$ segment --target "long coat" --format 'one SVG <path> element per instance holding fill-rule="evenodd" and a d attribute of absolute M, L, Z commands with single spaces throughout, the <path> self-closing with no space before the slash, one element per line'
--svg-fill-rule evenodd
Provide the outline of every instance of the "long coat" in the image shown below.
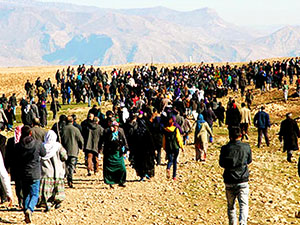
<path fill-rule="evenodd" d="M 298 144 L 298 137 L 300 137 L 299 128 L 296 121 L 290 118 L 285 119 L 287 120 L 282 121 L 279 134 L 279 139 L 284 141 L 284 149 L 285 151 L 290 150 L 297 150 L 299 149 Z"/>
<path fill-rule="evenodd" d="M 67 159 L 67 152 L 62 146 L 51 159 L 45 159 L 47 160 L 41 159 L 41 177 L 44 178 L 48 178 L 63 179 L 65 175 L 65 168 L 64 163 Z"/>
<path fill-rule="evenodd" d="M 208 135 L 213 136 L 212 130 L 211 129 L 208 123 L 206 122 L 204 123 L 203 123 L 201 128 L 199 132 L 196 136 L 195 144 L 198 145 L 203 146 L 208 143 Z"/>
<path fill-rule="evenodd" d="M 79 152 L 79 148 L 82 148 L 84 143 L 84 140 L 78 128 L 75 127 L 70 123 L 63 127 L 61 135 L 62 143 L 63 146 L 67 151 L 69 158 L 70 156 L 74 157 L 78 157 Z"/>
<path fill-rule="evenodd" d="M 103 131 L 104 131 L 102 127 L 96 123 L 92 122 L 93 121 L 88 121 L 85 128 L 84 129 L 83 135 L 84 141 L 84 151 L 92 151 L 96 153 L 97 154 L 102 147 L 101 144 L 103 136 Z"/>
<path fill-rule="evenodd" d="M 118 131 L 118 136 L 116 140 L 112 140 L 112 131 L 108 127 L 104 132 L 104 136 L 103 138 L 104 142 L 103 155 L 104 153 L 103 164 L 103 170 L 104 182 L 107 184 L 124 184 L 126 180 L 126 169 L 123 154 L 123 147 L 128 150 L 128 146 L 126 138 L 124 132 L 120 127 Z"/>

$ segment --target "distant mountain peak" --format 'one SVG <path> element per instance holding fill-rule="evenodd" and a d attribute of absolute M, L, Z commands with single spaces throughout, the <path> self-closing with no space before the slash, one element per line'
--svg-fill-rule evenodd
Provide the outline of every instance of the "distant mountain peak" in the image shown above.
<path fill-rule="evenodd" d="M 0 66 L 33 66 L 49 64 L 80 64 L 84 62 L 99 65 L 108 65 L 125 64 L 129 62 L 143 63 L 148 62 L 152 55 L 154 63 L 165 62 L 188 62 L 191 58 L 195 61 L 242 61 L 281 56 L 293 56 L 300 52 L 300 27 L 287 26 L 267 36 L 257 39 L 252 36 L 252 31 L 234 25 L 223 20 L 213 8 L 202 8 L 190 11 L 179 11 L 160 6 L 151 8 L 129 9 L 107 9 L 73 4 L 54 2 L 46 2 L 27 0 L 0 0 L 0 29 L 6 31 L 1 34 Z M 23 35 L 15 35 L 19 33 Z"/>
<path fill-rule="evenodd" d="M 192 12 L 199 12 L 209 14 L 218 15 L 217 11 L 215 9 L 207 7 L 203 7 L 205 8 L 201 8 L 193 10 Z"/>

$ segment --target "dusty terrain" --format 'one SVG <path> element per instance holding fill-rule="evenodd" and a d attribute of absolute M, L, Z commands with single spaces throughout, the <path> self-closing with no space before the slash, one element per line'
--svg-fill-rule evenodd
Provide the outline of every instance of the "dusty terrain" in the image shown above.
<path fill-rule="evenodd" d="M 127 187 L 110 189 L 104 184 L 101 172 L 97 175 L 86 176 L 87 172 L 84 165 L 83 155 L 81 152 L 79 163 L 75 177 L 75 189 L 66 188 L 67 197 L 60 209 L 45 213 L 38 209 L 33 215 L 34 224 L 205 224 L 209 225 L 218 224 L 227 224 L 227 214 L 226 201 L 222 174 L 223 170 L 219 167 L 218 162 L 220 147 L 228 141 L 226 127 L 219 128 L 215 124 L 214 131 L 214 143 L 209 145 L 208 161 L 204 163 L 194 161 L 194 146 L 189 144 L 180 156 L 180 165 L 178 169 L 179 176 L 177 181 L 167 180 L 165 174 L 165 165 L 156 167 L 156 177 L 150 181 L 140 183 L 134 171 L 127 165 Z M 300 104 L 298 99 L 290 99 L 287 104 L 282 101 L 282 91 L 273 90 L 269 93 L 261 94 L 256 90 L 252 116 L 261 104 L 266 105 L 266 110 L 270 114 L 273 125 L 270 131 L 271 147 L 266 147 L 263 140 L 263 146 L 259 149 L 255 147 L 257 140 L 256 129 L 252 126 L 250 130 L 250 143 L 253 153 L 253 162 L 250 168 L 250 195 L 249 224 L 300 224 L 300 219 L 295 218 L 295 212 L 300 210 L 300 185 L 297 173 L 298 151 L 295 155 L 293 163 L 286 163 L 286 155 L 282 152 L 277 134 L 280 122 L 287 111 L 293 111 L 293 117 L 300 117 Z M 6 68 L 0 69 L 0 84 L 5 92 L 22 92 L 24 82 L 28 79 L 35 80 L 36 76 L 40 76 L 44 78 L 53 77 L 57 67 L 46 67 L 48 68 L 25 69 Z M 0 224 L 23 224 L 23 213 L 17 210 L 15 198 L 13 209 L 7 209 L 4 205 L 0 207 Z M 75 112 L 79 117 L 79 121 L 85 118 L 88 108 L 84 105 L 63 106 L 61 113 L 69 114 Z M 237 93 L 230 93 L 240 105 L 241 99 Z M 13 86 L 11 82 L 17 77 L 18 82 Z M 9 137 L 12 133 L 4 133 Z M 227 98 L 222 100 L 227 103 Z"/>

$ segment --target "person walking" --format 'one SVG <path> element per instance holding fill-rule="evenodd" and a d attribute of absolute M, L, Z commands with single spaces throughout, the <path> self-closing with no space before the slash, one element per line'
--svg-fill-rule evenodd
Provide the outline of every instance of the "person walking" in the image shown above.
<path fill-rule="evenodd" d="M 268 129 L 271 125 L 270 123 L 269 114 L 264 111 L 265 107 L 263 105 L 258 113 L 257 112 L 254 118 L 254 124 L 258 129 L 258 142 L 257 147 L 260 148 L 261 144 L 262 135 L 264 135 L 267 146 L 269 146 L 269 144 Z"/>
<path fill-rule="evenodd" d="M 166 173 L 167 173 L 168 180 L 171 176 L 171 175 L 170 169 L 173 164 L 173 180 L 176 180 L 177 170 L 177 160 L 179 153 L 179 149 L 183 149 L 181 150 L 184 151 L 183 141 L 179 130 L 174 124 L 174 120 L 172 116 L 168 115 L 168 123 L 166 127 L 164 128 L 163 143 L 163 147 L 166 152 L 167 156 L 167 160 L 168 160 Z"/>
<path fill-rule="evenodd" d="M 224 116 L 225 112 L 225 108 L 223 107 L 221 102 L 218 103 L 218 108 L 216 109 L 216 113 L 215 113 L 217 117 L 219 123 L 219 127 L 223 127 L 222 126 L 224 123 L 225 114 Z"/>
<path fill-rule="evenodd" d="M 241 136 L 240 127 L 232 127 L 229 131 L 230 142 L 222 147 L 220 153 L 219 164 L 224 170 L 223 176 L 224 180 L 226 193 L 227 203 L 227 210 L 229 222 L 229 225 L 237 225 L 236 211 L 235 200 L 238 199 L 240 211 L 239 214 L 239 225 L 247 225 L 248 212 L 249 208 L 248 202 L 249 188 L 248 180 L 249 182 L 249 173 L 248 166 L 252 161 L 252 154 L 250 146 L 248 143 L 243 143 L 239 140 Z"/>
<path fill-rule="evenodd" d="M 248 89 L 246 93 L 245 100 L 247 102 L 247 106 L 251 111 L 251 107 L 253 99 L 254 98 L 252 93 L 251 89 Z"/>
<path fill-rule="evenodd" d="M 68 115 L 67 120 L 67 124 L 62 129 L 61 136 L 61 140 L 62 146 L 67 150 L 68 158 L 66 163 L 67 171 L 67 176 L 68 186 L 73 189 L 73 174 L 76 167 L 77 161 L 78 159 L 79 149 L 82 149 L 84 142 L 84 140 L 78 128 L 74 127 L 73 124 L 73 117 Z"/>
<path fill-rule="evenodd" d="M 98 167 L 99 165 L 98 154 L 99 154 L 102 147 L 103 129 L 97 122 L 97 117 L 94 117 L 94 114 L 89 114 L 89 117 L 83 130 L 84 144 L 84 151 L 87 158 L 87 166 L 88 176 L 91 176 L 91 171 L 94 171 L 95 175 L 98 171 Z"/>
<path fill-rule="evenodd" d="M 1 151 L 0 153 L 0 178 L 3 189 L 5 196 L 7 196 L 7 200 L 9 203 L 9 207 L 12 207 L 12 201 L 13 197 L 11 185 L 11 181 L 7 171 L 5 167 L 4 161 L 3 158 Z"/>
<path fill-rule="evenodd" d="M 282 87 L 284 96 L 284 101 L 287 102 L 288 98 L 289 85 L 288 85 L 286 80 L 285 80 L 283 85 L 283 89 Z"/>
<path fill-rule="evenodd" d="M 40 141 L 33 139 L 31 130 L 29 126 L 24 126 L 21 131 L 22 135 L 19 143 L 16 144 L 16 153 L 18 168 L 18 173 L 20 177 L 22 185 L 23 199 L 23 204 L 25 216 L 25 223 L 32 223 L 32 214 L 38 201 L 39 196 L 39 192 L 41 173 L 40 157 L 44 157 L 46 155 L 46 151 L 44 147 Z"/>
<path fill-rule="evenodd" d="M 48 133 L 45 130 L 40 127 L 40 120 L 37 118 L 36 117 L 33 121 L 33 127 L 31 128 L 32 136 L 33 138 L 42 142 L 44 141 L 45 134 Z"/>
<path fill-rule="evenodd" d="M 286 114 L 286 118 L 281 124 L 279 134 L 279 139 L 281 143 L 283 140 L 283 151 L 286 152 L 287 152 L 287 160 L 288 162 L 292 162 L 292 155 L 293 151 L 299 150 L 298 143 L 298 139 L 300 136 L 299 128 L 297 123 L 296 121 L 292 119 L 292 113 L 288 113 Z"/>
<path fill-rule="evenodd" d="M 111 126 L 104 131 L 104 135 L 103 142 L 104 140 L 103 151 L 104 156 L 103 161 L 103 170 L 104 182 L 110 186 L 110 188 L 114 188 L 112 185 L 117 184 L 121 187 L 125 187 L 126 177 L 126 169 L 123 155 L 124 155 L 128 148 L 127 141 L 123 130 L 119 126 L 118 122 L 112 120 Z"/>
<path fill-rule="evenodd" d="M 13 94 L 9 99 L 9 104 L 10 104 L 13 111 L 13 117 L 15 123 L 16 121 L 16 112 L 17 102 L 16 95 L 14 92 Z"/>
<path fill-rule="evenodd" d="M 135 139 L 133 146 L 134 150 L 133 152 L 134 166 L 135 171 L 136 169 L 137 176 L 141 177 L 140 178 L 140 181 L 144 181 L 146 177 L 148 179 L 154 177 L 155 173 L 155 147 L 153 139 L 148 126 L 150 123 L 147 124 L 146 119 L 141 113 L 139 117 L 137 120 L 137 127 L 134 131 L 134 135 Z"/>
<path fill-rule="evenodd" d="M 6 125 L 8 121 L 4 111 L 3 108 L 2 109 L 0 105 L 0 130 L 2 130 L 2 132 L 5 128 L 5 123 Z"/>
<path fill-rule="evenodd" d="M 58 113 L 61 108 L 61 106 L 58 101 L 59 100 L 57 100 L 54 98 L 52 98 L 51 105 L 50 104 L 50 109 L 53 113 L 53 120 L 54 120 L 56 119 L 57 111 Z"/>
<path fill-rule="evenodd" d="M 21 177 L 19 173 L 18 172 L 18 166 L 16 154 L 16 144 L 20 142 L 21 134 L 21 132 L 23 125 L 20 125 L 15 128 L 14 136 L 8 139 L 7 141 L 5 159 L 5 165 L 7 170 L 10 174 L 11 178 L 11 180 L 15 182 L 15 191 L 18 201 L 18 205 L 21 210 L 23 207 L 23 199 L 22 186 Z"/>
<path fill-rule="evenodd" d="M 201 161 L 203 162 L 206 161 L 208 145 L 208 136 L 213 137 L 213 134 L 211 129 L 209 125 L 204 119 L 201 113 L 200 115 L 199 113 L 198 118 L 196 123 L 195 136 L 195 143 L 196 157 L 196 161 L 200 160 Z"/>
<path fill-rule="evenodd" d="M 226 113 L 226 125 L 228 126 L 228 130 L 232 129 L 231 128 L 231 127 L 240 126 L 241 116 L 239 110 L 236 105 L 235 100 L 231 100 L 233 101 L 229 102 L 228 107 Z"/>
<path fill-rule="evenodd" d="M 244 103 L 242 103 L 241 106 L 242 107 L 240 111 L 241 117 L 241 121 L 240 126 L 242 135 L 241 140 L 245 139 L 244 138 L 244 136 L 247 140 L 249 139 L 248 134 L 248 129 L 250 124 L 251 126 L 251 113 L 250 109 L 246 108 L 246 104 Z"/>
<path fill-rule="evenodd" d="M 45 212 L 50 211 L 51 207 L 54 206 L 56 210 L 61 207 L 61 202 L 65 199 L 64 182 L 64 178 L 65 172 L 64 163 L 67 159 L 67 152 L 57 140 L 57 135 L 52 129 L 46 133 L 43 144 L 46 150 L 46 155 L 41 158 L 41 177 L 39 201 L 38 205 L 41 207 L 45 207 L 46 208 Z"/>

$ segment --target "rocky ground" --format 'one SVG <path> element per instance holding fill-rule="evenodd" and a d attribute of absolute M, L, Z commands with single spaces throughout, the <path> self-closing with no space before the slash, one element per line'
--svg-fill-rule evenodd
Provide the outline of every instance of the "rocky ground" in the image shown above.
<path fill-rule="evenodd" d="M 220 147 L 228 141 L 226 127 L 219 127 L 215 125 L 214 130 L 215 135 L 213 143 L 209 145 L 208 156 L 208 161 L 204 163 L 194 161 L 194 146 L 189 144 L 180 156 L 177 181 L 167 180 L 165 174 L 166 164 L 156 167 L 156 175 L 151 181 L 139 182 L 134 170 L 127 165 L 127 184 L 126 188 L 117 187 L 113 190 L 104 184 L 101 169 L 99 174 L 88 177 L 83 158 L 83 154 L 81 153 L 74 184 L 75 189 L 66 188 L 66 198 L 60 209 L 46 213 L 39 209 L 33 214 L 33 220 L 35 224 L 205 224 L 209 225 L 218 224 L 227 224 L 227 214 L 226 201 L 222 174 L 223 170 L 219 167 L 218 162 Z M 255 99 L 252 114 L 256 113 L 260 105 L 264 104 L 271 117 L 273 125 L 270 131 L 271 146 L 267 147 L 264 143 L 261 149 L 256 148 L 257 140 L 256 128 L 250 127 L 250 143 L 253 153 L 253 162 L 250 167 L 249 224 L 300 224 L 300 219 L 295 218 L 295 212 L 300 211 L 300 185 L 297 173 L 298 152 L 294 154 L 294 163 L 288 163 L 279 143 L 277 134 L 280 122 L 284 117 L 285 113 L 290 111 L 294 113 L 293 117 L 298 117 L 300 113 L 300 107 L 297 99 L 291 99 L 287 104 L 282 101 L 282 91 L 274 90 L 264 95 L 255 90 Z M 8 209 L 5 204 L 0 207 L 0 224 L 23 224 L 24 214 L 17 209 L 15 197 L 13 208 Z M 68 114 L 75 113 L 79 116 L 79 120 L 85 119 L 87 107 L 73 105 L 63 107 L 62 113 Z M 231 96 L 236 97 L 238 104 L 242 103 L 241 98 L 231 92 Z M 223 99 L 224 104 L 228 99 Z"/>

